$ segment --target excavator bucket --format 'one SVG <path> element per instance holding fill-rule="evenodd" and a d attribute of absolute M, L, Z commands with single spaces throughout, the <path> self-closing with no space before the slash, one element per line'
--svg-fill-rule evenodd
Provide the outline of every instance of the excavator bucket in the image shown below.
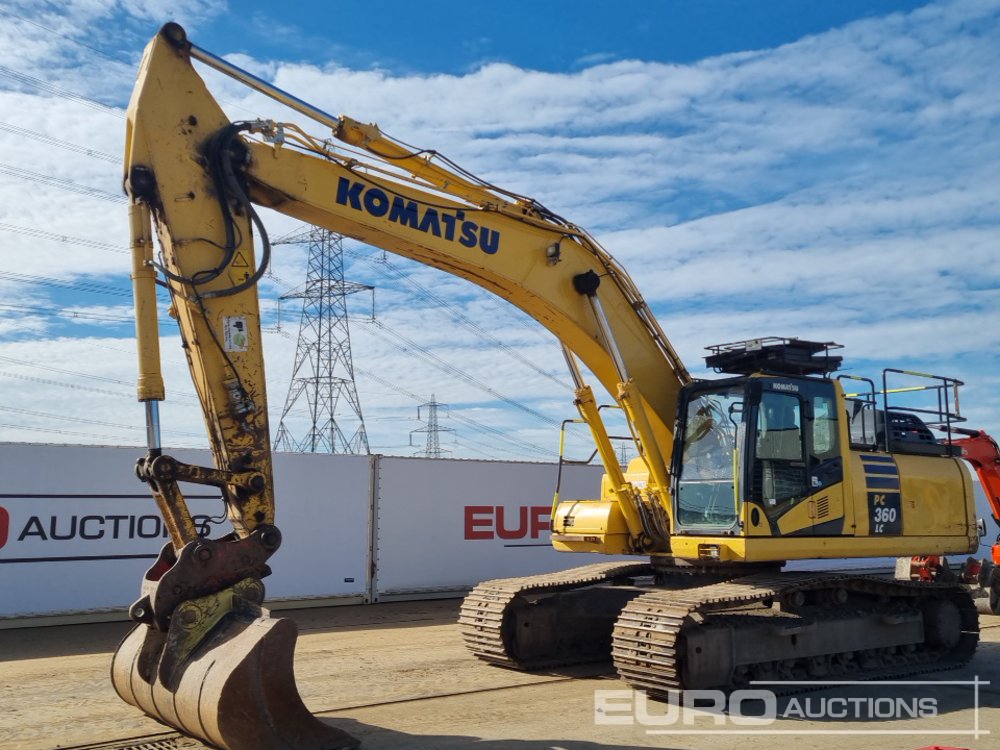
<path fill-rule="evenodd" d="M 212 613 L 203 600 L 175 614 L 167 633 L 141 622 L 132 629 L 115 652 L 112 664 L 112 681 L 118 696 L 161 722 L 224 750 L 350 750 L 359 746 L 359 741 L 341 730 L 329 726 L 312 715 L 301 700 L 294 681 L 293 656 L 298 628 L 292 620 L 271 618 L 265 610 L 248 611 L 231 610 L 212 625 Z M 184 647 L 185 630 L 189 631 L 199 615 L 205 615 L 211 631 L 188 653 Z"/>

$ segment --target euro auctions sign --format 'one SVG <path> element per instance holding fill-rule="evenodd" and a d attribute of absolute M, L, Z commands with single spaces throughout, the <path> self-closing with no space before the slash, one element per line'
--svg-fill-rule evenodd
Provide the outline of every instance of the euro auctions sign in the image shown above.
<path fill-rule="evenodd" d="M 466 505 L 464 509 L 464 539 L 469 540 L 538 540 L 549 532 L 551 508 L 547 506 Z"/>
<path fill-rule="evenodd" d="M 94 567 L 93 561 L 130 559 L 153 560 L 169 537 L 149 489 L 135 478 L 133 468 L 139 449 L 84 446 L 46 446 L 23 444 L 3 444 L 0 448 L 0 570 L 5 582 L 19 591 L 31 589 L 43 567 L 48 571 L 46 579 L 104 576 L 104 566 Z M 199 535 L 214 535 L 226 528 L 221 497 L 215 489 L 184 485 Z M 88 561 L 88 567 L 70 566 L 51 568 L 45 564 Z M 4 594 L 14 594 L 9 587 Z"/>
<path fill-rule="evenodd" d="M 68 454 L 82 464 L 64 472 L 52 469 L 59 463 L 32 466 L 19 455 L 1 468 L 5 483 L 0 498 L 0 618 L 65 613 L 122 610 L 138 597 L 142 577 L 168 539 L 168 532 L 146 487 L 129 475 L 135 452 L 110 448 L 102 455 L 90 450 L 42 446 L 30 451 L 5 446 L 4 453 L 17 453 Z M 227 532 L 221 498 L 203 494 L 188 498 L 198 533 L 215 537 Z"/>
<path fill-rule="evenodd" d="M 81 497 L 50 495 L 46 496 L 5 496 L 0 507 L 0 563 L 18 563 L 135 558 L 154 559 L 159 549 L 168 537 L 167 529 L 149 496 L 140 495 L 125 497 Z M 216 535 L 223 527 L 219 524 L 224 518 L 215 519 L 204 513 L 192 516 L 200 536 Z M 215 504 L 221 505 L 221 500 L 214 498 Z"/>

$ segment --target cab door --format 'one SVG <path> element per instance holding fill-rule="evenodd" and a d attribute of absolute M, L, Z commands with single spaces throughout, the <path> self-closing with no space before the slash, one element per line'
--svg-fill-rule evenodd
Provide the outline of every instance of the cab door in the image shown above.
<path fill-rule="evenodd" d="M 843 461 L 839 437 L 840 420 L 833 383 L 825 380 L 785 378 L 761 378 L 759 395 L 752 418 L 751 457 L 747 467 L 748 511 L 746 527 L 749 535 L 789 536 L 794 535 L 832 536 L 846 534 L 843 489 Z"/>

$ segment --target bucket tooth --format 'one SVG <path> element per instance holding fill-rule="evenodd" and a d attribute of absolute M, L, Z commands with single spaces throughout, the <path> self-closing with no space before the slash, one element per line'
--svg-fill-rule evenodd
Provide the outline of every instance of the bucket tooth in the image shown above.
<path fill-rule="evenodd" d="M 292 620 L 271 618 L 261 609 L 260 616 L 239 612 L 230 612 L 178 668 L 172 669 L 174 686 L 168 687 L 159 676 L 160 671 L 151 664 L 151 656 L 158 648 L 161 660 L 168 639 L 151 625 L 139 624 L 128 634 L 114 654 L 112 665 L 112 684 L 120 697 L 159 721 L 224 750 L 351 750 L 360 744 L 356 738 L 314 717 L 303 703 L 295 685 L 293 665 L 297 628 Z"/>

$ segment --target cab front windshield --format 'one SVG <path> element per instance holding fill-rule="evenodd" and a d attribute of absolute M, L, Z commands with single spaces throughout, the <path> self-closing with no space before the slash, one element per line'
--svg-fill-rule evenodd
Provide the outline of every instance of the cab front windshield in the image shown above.
<path fill-rule="evenodd" d="M 676 519 L 679 529 L 729 529 L 736 524 L 738 517 L 738 456 L 745 430 L 743 423 L 744 391 L 740 386 L 721 390 L 706 392 L 692 396 L 687 405 L 683 441 L 683 449 L 676 501 Z"/>

